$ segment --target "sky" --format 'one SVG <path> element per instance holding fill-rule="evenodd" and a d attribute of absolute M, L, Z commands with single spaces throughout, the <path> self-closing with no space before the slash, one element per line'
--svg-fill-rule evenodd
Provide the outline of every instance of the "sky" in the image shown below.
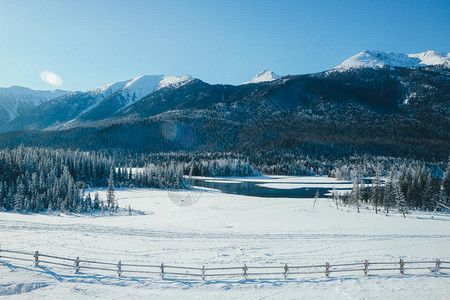
<path fill-rule="evenodd" d="M 450 1 L 382 0 L 371 1 L 319 0 L 312 1 L 264 0 L 252 1 L 238 0 L 141 0 L 79 0 L 75 1 L 63 0 L 0 0 L 0 87 L 16 85 L 39 89 L 86 90 L 145 74 L 150 75 L 160 74 L 181 76 L 188 74 L 209 83 L 238 84 L 248 80 L 263 69 L 269 69 L 280 75 L 306 74 L 331 69 L 349 57 L 365 50 L 375 50 L 402 53 L 414 53 L 430 50 L 446 53 L 450 51 Z"/>

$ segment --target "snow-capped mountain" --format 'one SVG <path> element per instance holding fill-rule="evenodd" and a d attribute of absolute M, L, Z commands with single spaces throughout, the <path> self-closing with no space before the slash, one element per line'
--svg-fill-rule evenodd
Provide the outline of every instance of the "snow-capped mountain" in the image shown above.
<path fill-rule="evenodd" d="M 250 80 L 243 83 L 241 84 L 248 84 L 255 83 L 268 82 L 276 80 L 282 77 L 276 74 L 272 71 L 265 69 L 259 73 L 251 79 Z"/>
<path fill-rule="evenodd" d="M 179 87 L 193 80 L 189 75 L 183 76 L 143 75 L 127 80 L 109 84 L 90 90 L 82 92 L 79 91 L 66 94 L 46 102 L 36 102 L 39 106 L 29 113 L 11 122 L 6 125 L 13 130 L 18 129 L 42 129 L 46 128 L 61 129 L 77 124 L 88 121 L 93 121 L 107 118 L 129 106 L 155 91 L 166 88 L 175 87 Z"/>
<path fill-rule="evenodd" d="M 188 75 L 183 76 L 179 77 L 175 76 L 153 75 L 142 75 L 134 78 L 128 81 L 124 87 L 119 90 L 120 95 L 124 97 L 125 101 L 123 105 L 122 109 L 126 107 L 148 95 L 154 91 L 158 89 L 173 86 L 179 86 L 187 82 L 193 78 Z"/>
<path fill-rule="evenodd" d="M 68 91 L 60 90 L 54 90 L 50 91 L 46 90 L 33 90 L 25 87 L 15 86 L 7 88 L 0 88 L 0 124 L 8 122 L 22 114 L 41 104 L 53 99 L 59 97 L 68 93 Z"/>
<path fill-rule="evenodd" d="M 409 57 L 416 58 L 420 60 L 422 65 L 441 65 L 450 66 L 450 53 L 439 53 L 435 51 L 430 50 L 428 51 L 427 51 L 415 54 L 408 54 Z"/>
<path fill-rule="evenodd" d="M 450 66 L 450 53 L 440 53 L 433 51 L 428 51 L 415 54 L 400 54 L 388 52 L 372 51 L 363 51 L 351 57 L 333 69 L 343 71 L 354 68 L 379 68 L 388 66 L 395 67 L 418 67 L 430 65 L 439 65 Z"/>
<path fill-rule="evenodd" d="M 355 68 L 348 72 L 339 71 L 290 76 L 283 76 L 282 80 L 274 80 L 267 83 L 238 85 L 210 84 L 189 77 L 141 76 L 125 81 L 107 85 L 87 92 L 74 92 L 41 104 L 28 113 L 18 117 L 0 127 L 0 144 L 7 146 L 25 145 L 38 146 L 71 147 L 79 149 L 111 149 L 150 152 L 198 150 L 211 152 L 220 151 L 252 151 L 251 149 L 289 149 L 303 145 L 315 153 L 346 155 L 350 153 L 379 153 L 383 155 L 411 155 L 448 158 L 450 146 L 449 119 L 450 96 L 449 74 L 443 67 L 411 68 L 378 68 L 373 64 L 374 68 Z M 437 57 L 431 53 L 421 53 L 418 57 L 400 56 L 399 60 L 411 59 L 432 63 Z M 164 134 L 167 124 L 172 124 L 177 133 L 174 139 L 168 140 Z M 392 64 L 392 54 L 390 60 L 378 59 Z M 374 56 L 374 52 L 364 54 Z"/>
<path fill-rule="evenodd" d="M 180 76 L 148 75 L 142 75 L 137 77 L 136 77 L 129 80 L 113 83 L 91 90 L 84 92 L 97 100 L 89 107 L 88 111 L 94 108 L 104 100 L 114 96 L 122 96 L 122 109 L 141 99 L 156 90 L 167 87 L 174 86 L 179 86 L 193 79 L 190 75 Z"/>
<path fill-rule="evenodd" d="M 179 76 L 181 77 L 173 76 L 163 76 L 162 80 L 158 83 L 158 87 L 155 89 L 157 90 L 168 87 L 178 87 L 185 84 L 189 82 L 194 79 L 189 75 L 184 75 L 186 76 Z"/>
<path fill-rule="evenodd" d="M 175 87 L 173 88 L 179 87 L 191 81 L 193 79 L 188 75 L 179 77 L 175 76 L 153 75 L 142 75 L 127 81 L 125 85 L 114 93 L 98 102 L 97 105 L 90 107 L 89 110 L 84 112 L 78 116 L 76 121 L 80 121 L 82 122 L 99 120 L 109 118 L 114 114 L 124 109 L 147 96 L 156 91 L 164 88 Z"/>

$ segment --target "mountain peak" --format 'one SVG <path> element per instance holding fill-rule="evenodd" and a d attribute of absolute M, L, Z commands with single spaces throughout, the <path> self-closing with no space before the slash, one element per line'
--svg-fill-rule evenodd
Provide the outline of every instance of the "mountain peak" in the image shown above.
<path fill-rule="evenodd" d="M 389 52 L 385 52 L 370 50 L 365 50 L 346 60 L 333 69 L 336 70 L 346 70 L 354 68 L 380 68 L 388 66 L 395 67 L 418 67 L 430 65 L 439 65 L 450 66 L 450 53 L 441 53 L 431 50 L 414 54 L 400 54 Z"/>
<path fill-rule="evenodd" d="M 131 79 L 108 84 L 92 90 L 87 91 L 87 93 L 91 94 L 100 99 L 104 99 L 120 91 L 124 97 L 130 102 L 136 101 L 158 89 L 170 86 L 179 86 L 193 79 L 190 75 L 180 76 L 151 75 L 150 75 L 141 75 Z"/>
<path fill-rule="evenodd" d="M 250 80 L 243 83 L 242 84 L 258 83 L 263 82 L 268 82 L 276 80 L 282 77 L 276 74 L 272 71 L 265 69 L 264 69 L 255 76 Z"/>
<path fill-rule="evenodd" d="M 182 85 L 193 80 L 193 79 L 194 78 L 189 75 L 185 75 L 183 76 L 163 76 L 162 80 L 159 83 L 157 89 L 159 89 L 171 86 L 177 87 Z"/>

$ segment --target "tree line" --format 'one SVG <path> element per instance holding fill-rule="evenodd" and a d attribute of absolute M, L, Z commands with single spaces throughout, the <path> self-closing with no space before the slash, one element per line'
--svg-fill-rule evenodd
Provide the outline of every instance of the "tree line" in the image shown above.
<path fill-rule="evenodd" d="M 203 160 L 186 162 L 170 160 L 157 160 L 153 163 L 148 158 L 143 161 L 143 167 L 126 166 L 118 164 L 112 156 L 102 153 L 54 149 L 19 147 L 12 149 L 0 149 L 0 210 L 33 212 L 50 211 L 75 212 L 88 212 L 98 210 L 107 210 L 112 211 L 117 209 L 117 200 L 114 193 L 114 187 L 130 187 L 176 189 L 189 189 L 192 185 L 190 177 L 194 175 L 213 176 L 246 176 L 258 174 L 247 161 L 238 159 L 220 159 L 207 161 Z M 89 189 L 95 187 L 107 187 L 107 198 L 104 202 L 97 193 L 91 195 Z"/>
<path fill-rule="evenodd" d="M 344 203 L 356 205 L 359 211 L 360 204 L 368 204 L 373 206 L 375 213 L 382 212 L 389 213 L 392 208 L 395 208 L 404 215 L 411 209 L 418 209 L 427 211 L 446 210 L 450 210 L 450 161 L 449 159 L 444 177 L 440 177 L 438 172 L 432 168 L 427 168 L 424 163 L 416 168 L 409 166 L 402 165 L 393 167 L 383 181 L 381 178 L 381 168 L 377 169 L 375 177 L 368 185 L 356 175 L 354 181 L 354 186 L 351 193 L 344 195 L 340 197 L 337 191 L 333 190 L 332 196 L 336 202 L 342 200 Z"/>
<path fill-rule="evenodd" d="M 93 152 L 85 152 L 66 150 L 54 150 L 37 148 L 20 147 L 13 149 L 6 149 L 0 150 L 0 209 L 17 211 L 40 212 L 44 210 L 70 212 L 87 212 L 100 209 L 114 210 L 118 207 L 113 193 L 115 185 L 164 188 L 189 188 L 189 183 L 183 178 L 183 166 L 178 163 L 172 163 L 158 166 L 150 165 L 134 175 L 131 170 L 125 173 L 123 168 L 116 168 L 114 159 L 107 155 Z M 93 187 L 108 187 L 107 199 L 104 205 L 97 192 L 93 197 L 87 190 Z"/>
<path fill-rule="evenodd" d="M 247 156 L 224 152 L 214 153 L 203 152 L 197 153 L 162 153 L 143 155 L 109 155 L 104 153 L 40 148 L 21 147 L 0 150 L 0 209 L 7 210 L 37 212 L 52 210 L 67 212 L 86 212 L 106 209 L 110 211 L 117 209 L 117 201 L 113 192 L 115 187 L 132 187 L 174 189 L 189 189 L 192 185 L 191 176 L 252 176 L 264 174 L 291 175 L 326 175 L 346 180 L 353 180 L 358 186 L 357 200 L 355 192 L 340 199 L 345 203 L 365 203 L 373 205 L 376 212 L 383 208 L 387 213 L 392 208 L 435 210 L 450 206 L 450 162 L 446 165 L 442 162 L 433 163 L 401 158 L 358 155 L 337 159 L 303 156 L 294 153 L 276 152 L 259 153 Z M 97 194 L 91 195 L 89 189 L 95 187 L 108 187 L 107 198 L 104 202 Z M 371 186 L 354 179 L 375 176 Z"/>

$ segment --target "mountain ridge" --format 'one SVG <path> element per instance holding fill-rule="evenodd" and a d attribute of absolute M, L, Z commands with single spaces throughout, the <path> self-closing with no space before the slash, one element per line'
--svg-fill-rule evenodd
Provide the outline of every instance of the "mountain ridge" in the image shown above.
<path fill-rule="evenodd" d="M 177 77 L 159 75 L 141 76 L 125 81 L 106 85 L 87 92 L 73 92 L 39 105 L 30 112 L 15 119 L 0 128 L 5 134 L 0 135 L 0 144 L 11 147 L 22 144 L 33 146 L 68 147 L 84 149 L 120 150 L 144 152 L 173 151 L 227 151 L 238 152 L 282 149 L 286 151 L 302 151 L 329 155 L 338 153 L 348 155 L 355 151 L 385 155 L 405 155 L 432 158 L 450 156 L 450 68 L 444 64 L 414 67 L 359 67 L 302 75 L 288 75 L 278 79 L 243 85 L 210 84 L 189 76 Z"/>
<path fill-rule="evenodd" d="M 390 66 L 391 67 L 418 67 L 434 65 L 443 65 L 450 68 L 450 53 L 441 53 L 430 50 L 424 52 L 413 54 L 400 54 L 389 52 L 385 52 L 369 50 L 365 50 L 349 58 L 334 68 L 332 70 L 347 70 L 353 68 L 359 68 L 363 67 L 374 68 L 378 68 Z"/>
<path fill-rule="evenodd" d="M 183 76 L 147 75 L 142 75 L 128 80 L 107 84 L 103 86 L 86 91 L 81 91 L 71 92 L 59 97 L 55 98 L 48 102 L 44 103 L 28 114 L 15 119 L 10 120 L 8 125 L 11 130 L 32 129 L 61 129 L 66 128 L 70 123 L 72 127 L 79 122 L 77 120 L 79 117 L 83 121 L 92 119 L 101 115 L 105 117 L 127 107 L 145 96 L 158 89 L 167 88 L 173 86 L 179 86 L 193 79 L 188 75 Z"/>
<path fill-rule="evenodd" d="M 179 88 L 158 90 L 109 118 L 80 124 L 60 130 L 22 131 L 11 132 L 0 135 L 0 144 L 9 147 L 20 145 L 110 151 L 121 151 L 136 153 L 184 151 L 220 151 L 237 153 L 275 151 L 284 151 L 309 155 L 346 156 L 356 153 L 432 159 L 447 159 L 450 154 L 450 85 L 444 83 L 450 79 L 436 68 L 424 69 L 359 69 L 343 72 L 324 73 L 306 76 L 287 76 L 280 80 L 258 84 L 236 86 L 226 85 L 212 85 L 196 80 Z M 402 105 L 406 96 L 409 100 L 408 105 Z"/>
<path fill-rule="evenodd" d="M 37 106 L 71 92 L 62 90 L 35 90 L 19 86 L 12 86 L 8 88 L 0 88 L 0 126 L 12 120 L 17 117 L 30 111 Z"/>

